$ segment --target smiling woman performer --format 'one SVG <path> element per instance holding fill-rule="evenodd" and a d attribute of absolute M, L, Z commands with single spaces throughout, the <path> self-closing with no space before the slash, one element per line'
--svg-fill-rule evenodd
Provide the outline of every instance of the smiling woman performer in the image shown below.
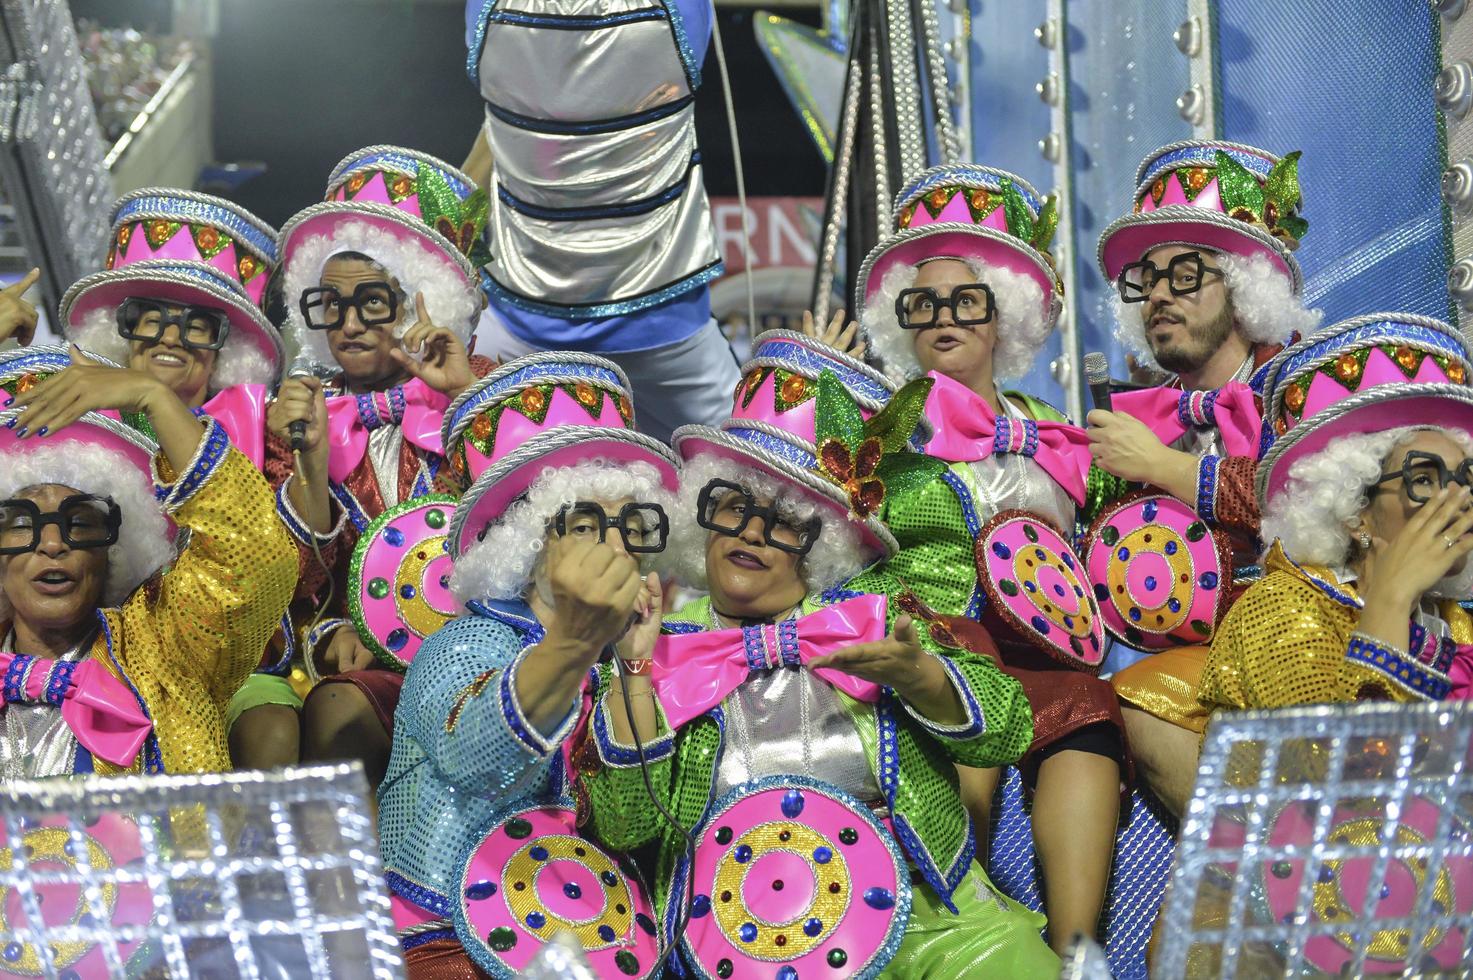
<path fill-rule="evenodd" d="M 294 581 L 295 562 L 263 477 L 230 444 L 218 422 L 198 420 L 162 383 L 141 372 L 110 366 L 58 348 L 26 348 L 0 357 L 0 383 L 7 407 L 0 415 L 0 585 L 0 658 L 5 665 L 0 729 L 0 775 L 10 778 L 97 772 L 221 771 L 230 768 L 225 731 L 226 704 L 254 666 L 285 609 Z M 113 412 L 145 413 L 159 444 L 119 422 Z M 190 532 L 177 556 L 170 540 L 176 528 Z"/>

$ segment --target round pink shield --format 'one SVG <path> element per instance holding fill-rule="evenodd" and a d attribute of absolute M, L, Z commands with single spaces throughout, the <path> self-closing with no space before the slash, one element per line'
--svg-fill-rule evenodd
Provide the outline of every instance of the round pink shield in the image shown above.
<path fill-rule="evenodd" d="M 1024 510 L 1007 510 L 996 515 L 978 534 L 974 547 L 978 578 L 988 600 L 988 612 L 996 615 L 1008 631 L 1023 638 L 1067 666 L 1096 675 L 1104 658 L 1104 626 L 1098 605 L 1084 575 L 1083 565 L 1063 537 L 1045 522 Z"/>
<path fill-rule="evenodd" d="M 1294 802 L 1285 806 L 1271 822 L 1267 843 L 1274 847 L 1298 846 L 1306 852 L 1337 845 L 1364 848 L 1364 856 L 1323 860 L 1309 892 L 1312 924 L 1346 923 L 1346 931 L 1308 938 L 1304 955 L 1316 967 L 1331 975 L 1340 975 L 1362 945 L 1367 949 L 1366 974 L 1402 974 L 1406 971 L 1458 971 L 1464 938 L 1462 929 L 1430 928 L 1421 947 L 1412 950 L 1413 930 L 1391 924 L 1368 935 L 1353 936 L 1351 923 L 1366 909 L 1369 888 L 1377 861 L 1376 850 L 1387 819 L 1385 801 L 1342 802 L 1333 814 L 1325 841 L 1316 839 L 1317 801 Z M 1466 917 L 1473 909 L 1473 864 L 1467 857 L 1448 856 L 1433 878 L 1429 878 L 1429 849 L 1418 845 L 1444 846 L 1438 839 L 1439 807 L 1425 798 L 1412 797 L 1402 810 L 1385 875 L 1375 900 L 1374 915 L 1389 918 L 1415 917 L 1421 893 L 1431 890 L 1431 915 Z M 1258 870 L 1272 921 L 1291 921 L 1299 907 L 1305 860 L 1294 858 L 1266 864 Z M 1405 848 L 1417 849 L 1411 854 L 1396 852 Z"/>
<path fill-rule="evenodd" d="M 457 935 L 474 961 L 497 976 L 517 975 L 552 936 L 565 931 L 577 937 L 597 977 L 649 977 L 659 961 L 656 926 L 648 903 L 632 877 L 599 848 L 577 834 L 573 809 L 550 806 L 517 811 L 497 823 L 472 851 L 463 871 L 455 917 Z"/>
<path fill-rule="evenodd" d="M 356 545 L 350 568 L 349 613 L 362 640 L 383 663 L 396 670 L 406 669 L 423 640 L 459 613 L 459 606 L 448 586 L 453 563 L 444 545 L 457 498 L 446 495 L 428 495 L 412 499 L 386 511 L 367 526 Z"/>
<path fill-rule="evenodd" d="M 109 812 L 94 823 L 81 827 L 81 837 L 74 836 L 64 816 L 50 817 L 15 828 L 26 850 L 28 869 L 37 874 L 75 875 L 84 861 L 102 884 L 91 901 L 80 881 L 38 881 L 34 886 L 34 897 L 40 912 L 42 929 L 53 930 L 69 926 L 79 927 L 77 940 L 50 939 L 54 966 L 60 976 L 88 980 L 101 980 L 112 975 L 107 954 L 97 941 L 84 938 L 87 933 L 109 933 L 122 927 L 147 925 L 153 916 L 153 897 L 140 866 L 143 852 L 137 826 L 130 819 Z M 40 949 L 30 943 L 9 940 L 0 950 L 0 978 L 47 976 Z M 27 899 L 18 889 L 0 888 L 0 933 L 32 927 Z M 141 939 L 125 940 L 118 936 L 118 956 L 125 965 L 140 945 Z M 16 859 L 8 846 L 0 848 L 0 863 L 9 868 Z M 116 881 L 121 868 L 137 880 Z"/>
<path fill-rule="evenodd" d="M 1230 546 L 1224 533 L 1213 529 L 1187 505 L 1170 496 L 1147 491 L 1131 495 L 1102 510 L 1086 536 L 1084 566 L 1107 630 L 1133 647 L 1148 650 L 1208 643 L 1226 606 L 1226 592 L 1231 583 Z"/>
<path fill-rule="evenodd" d="M 807 978 L 871 977 L 879 972 L 895 953 L 908 920 L 911 900 L 909 873 L 890 832 L 864 806 L 836 787 L 798 777 L 769 777 L 734 788 L 714 806 L 696 841 L 694 872 L 694 897 L 683 945 L 697 973 L 704 978 L 792 976 Z"/>

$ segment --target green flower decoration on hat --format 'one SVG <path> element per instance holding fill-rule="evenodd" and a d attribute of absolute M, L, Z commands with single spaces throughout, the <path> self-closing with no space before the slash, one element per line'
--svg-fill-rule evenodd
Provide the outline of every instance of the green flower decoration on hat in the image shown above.
<path fill-rule="evenodd" d="M 1294 151 L 1286 155 L 1274 166 L 1262 184 L 1253 173 L 1219 149 L 1215 154 L 1217 176 L 1223 211 L 1235 219 L 1261 226 L 1291 249 L 1296 249 L 1308 227 L 1308 222 L 1296 214 L 1302 198 L 1297 170 L 1302 151 Z"/>
<path fill-rule="evenodd" d="M 914 493 L 947 469 L 945 462 L 909 449 L 909 439 L 920 422 L 933 380 L 925 377 L 913 380 L 894 394 L 882 410 L 865 421 L 859 406 L 834 373 L 826 369 L 819 375 L 815 414 L 819 474 L 847 492 L 852 515 L 862 520 L 877 512 L 889 499 Z"/>
<path fill-rule="evenodd" d="M 489 214 L 489 197 L 484 189 L 478 188 L 464 200 L 458 196 L 441 173 L 429 166 L 419 166 L 416 182 L 416 190 L 420 211 L 424 221 L 448 240 L 478 268 L 491 260 L 491 255 L 485 243 L 483 234 Z"/>

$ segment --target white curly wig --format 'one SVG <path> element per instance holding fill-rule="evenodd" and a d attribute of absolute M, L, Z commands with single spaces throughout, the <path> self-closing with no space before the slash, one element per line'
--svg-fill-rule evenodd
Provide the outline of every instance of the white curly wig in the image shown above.
<path fill-rule="evenodd" d="M 1439 431 L 1452 439 L 1467 453 L 1473 456 L 1473 438 L 1461 430 L 1423 426 L 1407 426 L 1374 433 L 1350 435 L 1335 440 L 1323 450 L 1292 462 L 1288 479 L 1280 491 L 1267 501 L 1262 514 L 1261 537 L 1266 542 L 1278 539 L 1288 557 L 1297 562 L 1327 566 L 1343 577 L 1348 565 L 1354 526 L 1369 503 L 1369 488 L 1382 473 L 1385 461 L 1392 450 L 1419 431 Z"/>
<path fill-rule="evenodd" d="M 1291 280 L 1263 255 L 1241 256 L 1202 248 L 1203 255 L 1211 255 L 1223 272 L 1235 324 L 1249 342 L 1274 345 L 1287 343 L 1294 334 L 1307 335 L 1320 326 L 1324 311 L 1304 308 L 1300 298 L 1294 294 Z M 1116 327 L 1115 334 L 1117 341 L 1147 367 L 1159 369 L 1147 341 L 1142 316 L 1146 303 L 1126 304 L 1115 290 L 1111 294 Z"/>
<path fill-rule="evenodd" d="M 256 384 L 270 386 L 277 378 L 271 362 L 260 348 L 233 329 L 217 355 L 215 365 L 207 387 L 210 394 L 241 384 Z M 126 366 L 130 353 L 130 342 L 118 333 L 116 314 L 112 309 L 98 308 L 84 314 L 81 323 L 68 331 L 69 338 L 84 350 L 99 354 Z"/>
<path fill-rule="evenodd" d="M 1043 314 L 1043 290 L 1034 280 L 1023 274 L 986 265 L 974 259 L 943 256 L 937 256 L 926 261 L 960 261 L 968 266 L 977 281 L 986 283 L 993 291 L 997 309 L 993 358 L 993 376 L 1000 381 L 1017 379 L 1026 374 L 1054 326 Z M 915 354 L 914 343 L 917 331 L 902 329 L 896 319 L 895 304 L 900 292 L 914 284 L 924 262 L 914 266 L 900 265 L 887 271 L 876 294 L 865 303 L 860 320 L 871 350 L 882 362 L 882 368 L 887 377 L 898 386 L 925 373 Z"/>
<path fill-rule="evenodd" d="M 296 350 L 325 366 L 335 365 L 325 331 L 308 329 L 298 303 L 304 290 L 319 286 L 324 268 L 334 256 L 352 252 L 369 256 L 396 280 L 406 300 L 393 334 L 399 338 L 415 324 L 415 295 L 422 292 L 429 317 L 468 343 L 482 308 L 479 291 L 454 272 L 447 258 L 425 243 L 409 238 L 400 238 L 381 227 L 362 220 L 348 220 L 335 227 L 332 235 L 314 235 L 294 244 L 283 265 L 283 298 L 286 311 L 286 332 Z"/>
<path fill-rule="evenodd" d="M 744 486 L 754 497 L 772 499 L 783 518 L 798 525 L 817 515 L 823 524 L 813 548 L 800 562 L 797 569 L 809 593 L 821 592 L 848 581 L 875 561 L 878 555 L 863 544 L 858 528 L 849 521 L 836 519 L 834 511 L 794 486 L 756 468 L 742 465 L 714 454 L 702 453 L 685 462 L 681 469 L 681 481 L 676 511 L 672 519 L 672 542 L 667 549 L 674 574 L 681 583 L 695 589 L 707 589 L 705 554 L 710 533 L 696 522 L 698 498 L 702 489 L 714 478 Z"/>
<path fill-rule="evenodd" d="M 450 580 L 451 591 L 462 603 L 475 599 L 509 600 L 525 596 L 544 548 L 547 524 L 561 508 L 585 499 L 616 500 L 627 498 L 660 505 L 673 520 L 674 497 L 663 486 L 658 469 L 646 462 L 624 463 L 597 459 L 568 467 L 544 469 L 528 489 L 457 561 Z M 663 567 L 662 554 L 640 556 L 647 570 Z"/>
<path fill-rule="evenodd" d="M 62 485 L 83 492 L 112 498 L 122 512 L 118 542 L 108 549 L 108 568 L 102 596 L 103 606 L 116 607 L 173 557 L 173 548 L 168 537 L 168 524 L 147 477 L 122 454 L 101 447 L 62 443 L 51 443 L 13 447 L 7 454 L 6 465 L 0 468 L 0 499 L 14 498 L 22 491 L 50 484 Z M 8 619 L 12 612 L 9 600 L 0 592 L 0 620 Z"/>

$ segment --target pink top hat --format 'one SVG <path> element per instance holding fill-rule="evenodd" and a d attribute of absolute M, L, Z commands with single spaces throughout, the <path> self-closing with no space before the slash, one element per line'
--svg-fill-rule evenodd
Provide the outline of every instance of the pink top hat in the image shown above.
<path fill-rule="evenodd" d="M 1264 388 L 1265 420 L 1274 441 L 1260 461 L 1255 484 L 1260 506 L 1265 506 L 1286 484 L 1293 461 L 1322 450 L 1336 438 L 1414 425 L 1458 428 L 1473 436 L 1473 391 L 1468 384 L 1473 373 L 1458 330 L 1439 320 L 1408 313 L 1376 313 L 1350 319 L 1324 328 L 1281 352 L 1269 365 Z"/>
<path fill-rule="evenodd" d="M 470 484 L 458 503 L 450 525 L 448 551 L 457 558 L 545 471 L 599 459 L 621 463 L 644 462 L 655 466 L 668 490 L 678 484 L 674 454 L 663 444 L 634 430 L 628 380 L 612 361 L 579 352 L 541 352 L 510 361 L 460 394 L 445 413 L 441 437 L 454 474 Z"/>
<path fill-rule="evenodd" d="M 970 164 L 933 167 L 914 178 L 897 196 L 894 211 L 897 233 L 881 242 L 865 258 L 858 277 L 855 309 L 861 309 L 879 289 L 887 272 L 898 265 L 914 266 L 928 259 L 949 258 L 967 259 L 1027 275 L 1038 283 L 1043 294 L 1045 320 L 1052 325 L 1058 314 L 1062 289 L 1048 249 L 1058 221 L 1054 198 L 1043 198 L 1022 178 L 1006 171 Z"/>
<path fill-rule="evenodd" d="M 280 335 L 237 281 L 220 273 L 215 266 L 193 261 L 152 258 L 89 275 L 76 282 L 64 295 L 60 305 L 60 318 L 69 336 L 77 340 L 96 311 L 105 310 L 113 315 L 119 305 L 129 298 L 139 297 L 183 305 L 205 306 L 222 310 L 227 314 L 231 332 L 218 356 L 217 367 L 230 355 L 232 339 L 239 337 L 259 351 L 270 366 L 270 377 L 253 379 L 256 383 L 270 384 L 278 374 L 284 357 Z M 94 343 L 81 345 L 91 349 L 98 344 Z M 127 343 L 118 337 L 119 345 Z"/>
<path fill-rule="evenodd" d="M 676 429 L 671 442 L 684 460 L 710 453 L 769 474 L 817 500 L 842 520 L 851 520 L 851 501 L 845 490 L 821 474 L 817 453 L 815 406 L 819 376 L 825 369 L 837 376 L 866 418 L 882 409 L 896 389 L 885 377 L 861 362 L 794 331 L 768 331 L 755 338 L 752 356 L 743 367 L 743 378 L 736 389 L 732 416 L 717 427 L 690 425 Z M 856 520 L 870 549 L 888 556 L 898 551 L 898 543 L 877 516 Z"/>
<path fill-rule="evenodd" d="M 1297 295 L 1302 287 L 1302 272 L 1292 255 L 1308 226 L 1298 214 L 1301 198 L 1297 172 L 1299 151 L 1281 158 L 1252 146 L 1216 141 L 1183 141 L 1162 148 L 1144 160 L 1138 170 L 1133 211 L 1107 226 L 1099 241 L 1098 260 L 1106 279 L 1113 283 L 1127 264 L 1137 262 L 1152 249 L 1169 244 L 1196 246 L 1243 256 L 1263 255 L 1288 277 Z"/>
<path fill-rule="evenodd" d="M 277 231 L 249 212 L 221 198 L 175 188 L 144 188 L 125 195 L 114 204 L 106 269 L 117 269 L 141 260 L 162 259 L 204 262 L 239 284 L 254 305 L 261 306 L 270 277 L 278 264 Z"/>

